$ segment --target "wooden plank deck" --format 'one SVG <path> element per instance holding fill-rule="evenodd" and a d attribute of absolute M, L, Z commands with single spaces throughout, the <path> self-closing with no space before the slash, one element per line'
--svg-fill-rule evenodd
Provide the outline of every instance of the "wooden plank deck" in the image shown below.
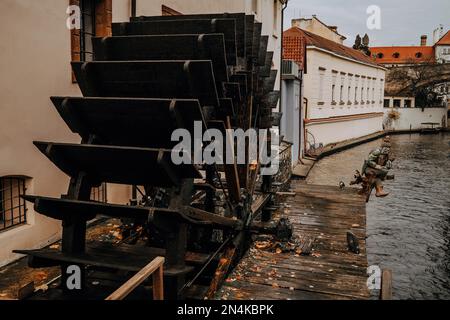
<path fill-rule="evenodd" d="M 292 181 L 291 189 L 296 193 L 294 197 L 288 197 L 284 199 L 285 209 L 280 210 L 280 216 L 288 216 L 294 227 L 294 237 L 314 237 L 313 250 L 309 255 L 300 255 L 294 251 L 279 253 L 273 250 L 257 249 L 255 243 L 227 279 L 216 297 L 220 299 L 299 299 L 370 299 L 370 294 L 366 284 L 367 278 L 366 272 L 367 262 L 365 241 L 366 229 L 366 217 L 365 198 L 357 194 L 356 189 L 330 186 L 307 185 L 299 181 Z M 347 231 L 351 231 L 359 240 L 360 254 L 354 254 L 348 250 L 346 237 Z"/>

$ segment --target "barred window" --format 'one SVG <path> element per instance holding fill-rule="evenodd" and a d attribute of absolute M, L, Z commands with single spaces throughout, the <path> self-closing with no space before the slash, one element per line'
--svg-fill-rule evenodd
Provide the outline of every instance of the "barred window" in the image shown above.
<path fill-rule="evenodd" d="M 96 36 L 102 37 L 111 35 L 112 31 L 112 0 L 70 0 L 70 4 L 79 6 L 80 10 L 80 29 L 75 29 L 71 30 L 71 53 L 72 61 L 89 61 L 93 60 L 93 55 L 92 38 Z M 72 72 L 72 81 L 76 83 L 74 75 Z"/>
<path fill-rule="evenodd" d="M 91 189 L 91 195 L 90 199 L 93 201 L 103 202 L 106 203 L 107 201 L 107 184 L 105 183 L 101 183 L 103 184 L 98 187 L 95 187 Z"/>
<path fill-rule="evenodd" d="M 15 226 L 26 223 L 26 212 L 27 212 L 25 200 L 20 197 L 26 193 L 25 178 L 11 177 L 0 177 L 0 231 L 2 231 Z"/>

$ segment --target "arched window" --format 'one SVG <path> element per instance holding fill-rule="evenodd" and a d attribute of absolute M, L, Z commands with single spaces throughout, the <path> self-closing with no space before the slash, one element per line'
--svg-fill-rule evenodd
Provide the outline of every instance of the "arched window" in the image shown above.
<path fill-rule="evenodd" d="M 424 55 L 420 52 L 417 52 L 415 55 L 416 58 L 420 58 Z"/>
<path fill-rule="evenodd" d="M 378 53 L 377 56 L 377 58 L 382 59 L 384 56 L 384 54 L 382 53 Z"/>
<path fill-rule="evenodd" d="M 395 58 L 399 58 L 400 56 L 401 55 L 397 52 L 395 52 L 395 54 L 394 52 L 392 56 Z"/>

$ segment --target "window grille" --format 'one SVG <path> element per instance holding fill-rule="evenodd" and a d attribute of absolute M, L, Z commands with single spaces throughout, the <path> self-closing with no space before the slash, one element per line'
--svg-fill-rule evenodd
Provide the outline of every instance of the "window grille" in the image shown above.
<path fill-rule="evenodd" d="M 26 214 L 27 212 L 25 200 L 20 197 L 25 194 L 26 190 L 25 183 L 25 179 L 13 177 L 2 177 L 0 180 L 0 231 L 2 231 L 18 225 L 26 223 Z"/>
<path fill-rule="evenodd" d="M 106 203 L 107 201 L 107 185 L 106 183 L 102 183 L 99 187 L 95 187 L 91 189 L 91 195 L 90 199 L 93 201 L 103 202 Z"/>
<path fill-rule="evenodd" d="M 80 0 L 81 23 L 80 34 L 80 61 L 92 61 L 93 57 L 92 38 L 96 36 L 95 28 L 96 26 L 96 1 L 88 0 Z"/>

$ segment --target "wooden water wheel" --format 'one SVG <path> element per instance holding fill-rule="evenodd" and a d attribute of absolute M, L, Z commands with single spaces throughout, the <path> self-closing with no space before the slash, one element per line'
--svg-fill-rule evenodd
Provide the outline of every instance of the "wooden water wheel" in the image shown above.
<path fill-rule="evenodd" d="M 266 175 L 259 183 L 258 164 L 195 165 L 191 163 L 176 166 L 171 160 L 171 150 L 175 145 L 170 136 L 175 129 L 183 128 L 193 133 L 195 121 L 201 121 L 203 128 L 230 129 L 271 128 L 273 120 L 272 110 L 277 104 L 280 95 L 274 88 L 277 71 L 272 69 L 273 52 L 267 52 L 268 36 L 261 35 L 262 24 L 254 21 L 254 16 L 237 13 L 132 18 L 130 22 L 113 24 L 113 36 L 93 39 L 94 61 L 71 63 L 83 97 L 51 97 L 53 104 L 70 129 L 82 137 L 81 144 L 35 142 L 36 147 L 61 170 L 71 177 L 67 195 L 57 198 L 26 196 L 26 200 L 33 202 L 35 211 L 62 221 L 62 250 L 15 250 L 28 256 L 31 267 L 61 266 L 61 288 L 66 291 L 67 265 L 77 265 L 83 270 L 90 268 L 136 272 L 157 255 L 165 255 L 165 289 L 167 298 L 183 298 L 193 283 L 202 282 L 210 298 L 231 266 L 244 252 L 251 230 L 271 230 L 254 219 L 271 199 L 271 180 Z M 103 243 L 86 243 L 86 222 L 98 215 L 126 219 L 143 225 L 152 238 L 147 246 L 124 244 L 116 247 Z M 103 183 L 109 183 L 139 186 L 144 200 L 123 205 L 96 202 L 90 200 L 91 189 Z M 77 294 L 87 294 L 89 286 L 84 272 L 82 286 Z M 165 194 L 156 201 L 156 194 L 161 191 Z M 223 203 L 219 204 L 218 197 L 223 197 Z M 265 220 L 271 219 L 266 213 Z"/>

